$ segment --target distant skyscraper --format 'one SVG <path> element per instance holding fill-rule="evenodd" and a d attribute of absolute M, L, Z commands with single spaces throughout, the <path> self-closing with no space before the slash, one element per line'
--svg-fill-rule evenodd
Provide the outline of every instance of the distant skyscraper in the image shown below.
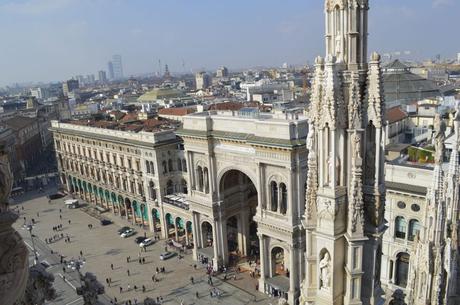
<path fill-rule="evenodd" d="M 196 89 L 199 90 L 208 88 L 210 86 L 211 82 L 209 75 L 205 72 L 199 72 L 195 74 L 196 85 Z"/>
<path fill-rule="evenodd" d="M 111 80 L 115 79 L 114 78 L 114 72 L 113 65 L 112 61 L 109 61 L 108 64 L 108 78 Z"/>
<path fill-rule="evenodd" d="M 107 82 L 107 76 L 105 71 L 101 70 L 102 71 L 98 71 L 98 81 L 101 83 L 103 83 Z"/>
<path fill-rule="evenodd" d="M 62 87 L 64 96 L 68 96 L 70 92 L 74 91 L 74 90 L 79 88 L 79 84 L 78 80 L 72 79 L 63 83 Z"/>
<path fill-rule="evenodd" d="M 123 74 L 122 61 L 121 55 L 113 55 L 112 60 L 113 71 L 114 79 L 121 79 L 123 78 Z"/>
<path fill-rule="evenodd" d="M 457 63 L 460 64 L 460 53 L 457 53 Z"/>
<path fill-rule="evenodd" d="M 225 66 L 221 67 L 217 70 L 216 74 L 217 78 L 229 77 L 228 76 L 228 70 Z"/>
<path fill-rule="evenodd" d="M 170 80 L 171 76 L 168 65 L 166 63 L 165 68 L 164 78 L 168 80 L 169 78 Z"/>

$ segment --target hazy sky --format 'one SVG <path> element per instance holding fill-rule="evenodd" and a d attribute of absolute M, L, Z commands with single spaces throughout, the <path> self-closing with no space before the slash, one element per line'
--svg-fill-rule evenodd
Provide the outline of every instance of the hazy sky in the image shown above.
<path fill-rule="evenodd" d="M 187 72 L 201 68 L 212 69 L 224 64 L 231 69 L 261 65 L 279 66 L 284 62 L 295 64 L 305 63 L 324 53 L 323 35 L 324 31 L 323 0 L 0 0 L 0 86 L 17 82 L 62 80 L 78 74 L 96 74 L 99 69 L 107 69 L 107 62 L 113 54 L 122 54 L 125 75 L 158 71 L 158 59 L 168 64 L 172 72 L 184 72 L 183 61 Z M 460 33 L 458 23 L 460 8 L 460 0 L 370 0 L 369 51 L 376 50 L 380 53 L 411 50 L 416 58 L 432 57 L 436 54 L 452 57 L 460 50 Z"/>

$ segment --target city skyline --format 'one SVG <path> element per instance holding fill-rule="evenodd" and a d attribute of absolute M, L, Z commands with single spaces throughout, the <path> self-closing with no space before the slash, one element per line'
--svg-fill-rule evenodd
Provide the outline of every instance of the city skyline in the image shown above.
<path fill-rule="evenodd" d="M 150 3 L 141 0 L 136 7 L 125 1 L 24 0 L 26 1 L 0 1 L 0 22 L 4 39 L 9 42 L 5 47 L 0 62 L 3 72 L 0 78 L 0 86 L 10 85 L 15 83 L 60 81 L 79 74 L 93 74 L 107 69 L 107 60 L 114 54 L 120 54 L 123 58 L 124 76 L 159 72 L 158 60 L 169 65 L 171 72 L 195 72 L 203 68 L 210 70 L 224 65 L 232 69 L 259 66 L 279 66 L 285 62 L 296 64 L 311 63 L 314 57 L 324 53 L 323 37 L 315 33 L 325 30 L 318 27 L 323 10 L 323 1 L 311 1 L 291 0 L 278 3 L 274 1 L 256 1 L 249 3 L 238 1 L 231 4 L 202 1 L 194 4 L 182 1 Z M 381 53 L 410 50 L 412 57 L 417 59 L 432 58 L 437 54 L 454 58 L 460 47 L 453 38 L 455 29 L 448 25 L 460 8 L 460 3 L 450 0 L 410 0 L 402 4 L 397 0 L 374 1 L 371 12 L 369 51 L 377 50 Z M 235 20 L 232 22 L 222 22 L 222 18 Z M 427 17 L 437 22 L 427 22 Z"/>

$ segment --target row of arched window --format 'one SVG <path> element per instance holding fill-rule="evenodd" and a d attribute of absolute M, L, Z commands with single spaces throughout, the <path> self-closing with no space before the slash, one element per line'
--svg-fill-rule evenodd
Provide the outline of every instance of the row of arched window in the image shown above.
<path fill-rule="evenodd" d="M 278 183 L 274 181 L 273 180 L 270 184 L 270 205 L 269 209 L 274 212 L 277 212 L 281 214 L 285 215 L 287 211 L 287 188 L 285 184 L 283 183 Z"/>
<path fill-rule="evenodd" d="M 196 172 L 196 177 L 195 182 L 196 180 L 196 189 L 201 192 L 203 192 L 207 194 L 209 193 L 209 175 L 207 167 L 198 166 Z"/>
<path fill-rule="evenodd" d="M 155 170 L 153 161 L 150 161 L 146 160 L 145 162 L 146 168 L 146 172 L 150 174 L 155 174 Z"/>
<path fill-rule="evenodd" d="M 163 170 L 163 174 L 165 174 L 169 172 L 173 172 L 175 170 L 185 172 L 187 172 L 187 167 L 186 160 L 184 159 L 178 158 L 176 161 L 176 165 L 174 165 L 174 163 L 172 159 L 167 160 L 169 161 L 164 160 L 162 163 Z"/>
<path fill-rule="evenodd" d="M 68 170 L 78 173 L 82 176 L 87 177 L 98 182 L 107 183 L 111 185 L 115 184 L 117 188 L 121 189 L 124 191 L 132 193 L 137 195 L 144 196 L 144 189 L 141 183 L 136 179 L 130 179 L 126 177 L 120 177 L 110 172 L 108 172 L 103 169 L 97 168 L 84 164 L 66 160 L 65 164 Z"/>
<path fill-rule="evenodd" d="M 418 233 L 420 232 L 421 227 L 419 221 L 415 219 L 411 219 L 409 222 L 409 226 L 407 224 L 407 223 L 406 219 L 402 216 L 398 216 L 395 220 L 395 238 L 406 239 L 406 236 L 409 241 L 413 241 Z M 409 230 L 407 230 L 408 226 Z"/>
<path fill-rule="evenodd" d="M 188 192 L 187 183 L 185 179 L 182 179 L 180 183 L 178 184 L 174 184 L 172 180 L 168 180 L 166 186 L 166 194 L 169 195 L 176 193 L 182 193 L 187 194 Z"/>

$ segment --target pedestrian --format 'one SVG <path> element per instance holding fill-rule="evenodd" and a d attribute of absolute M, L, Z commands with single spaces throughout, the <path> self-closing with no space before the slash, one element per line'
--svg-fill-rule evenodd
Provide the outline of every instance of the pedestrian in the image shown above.
<path fill-rule="evenodd" d="M 199 297 L 199 293 L 197 291 L 195 295 L 198 300 Z"/>
<path fill-rule="evenodd" d="M 142 285 L 142 292 L 145 293 L 146 289 L 145 285 Z"/>
<path fill-rule="evenodd" d="M 66 268 L 64 266 L 63 268 L 63 273 L 67 272 L 66 271 Z"/>
<path fill-rule="evenodd" d="M 123 289 L 120 285 L 119 289 L 120 295 L 122 293 Z"/>
<path fill-rule="evenodd" d="M 190 278 L 191 284 L 194 284 L 194 279 L 192 275 Z"/>
<path fill-rule="evenodd" d="M 69 226 L 71 224 L 71 220 L 69 218 L 68 222 Z"/>
<path fill-rule="evenodd" d="M 155 282 L 155 275 L 153 275 L 152 278 L 152 282 Z"/>
<path fill-rule="evenodd" d="M 130 272 L 128 268 L 127 273 L 127 275 L 130 276 Z"/>
<path fill-rule="evenodd" d="M 63 212 L 61 211 L 63 210 L 59 209 L 59 213 Z"/>
<path fill-rule="evenodd" d="M 111 266 L 111 270 L 114 270 L 114 267 L 112 263 Z"/>
<path fill-rule="evenodd" d="M 65 283 L 66 280 L 65 275 L 64 274 L 62 278 Z"/>
<path fill-rule="evenodd" d="M 156 268 L 156 272 L 158 275 L 159 271 L 159 268 L 157 266 Z"/>
<path fill-rule="evenodd" d="M 234 275 L 233 278 L 233 280 L 237 281 L 236 280 L 236 275 Z"/>
<path fill-rule="evenodd" d="M 62 215 L 58 216 L 60 217 L 60 220 L 62 220 Z"/>
<path fill-rule="evenodd" d="M 115 303 L 116 305 L 118 301 L 116 297 L 114 299 Z"/>
<path fill-rule="evenodd" d="M 138 286 L 134 285 L 134 290 L 137 291 L 137 287 Z"/>
<path fill-rule="evenodd" d="M 145 258 L 142 258 L 142 263 L 145 264 Z"/>
<path fill-rule="evenodd" d="M 83 256 L 83 253 L 81 249 L 80 252 L 80 256 Z"/>
<path fill-rule="evenodd" d="M 131 287 L 129 283 L 128 285 L 128 291 L 132 290 L 131 289 Z"/>

